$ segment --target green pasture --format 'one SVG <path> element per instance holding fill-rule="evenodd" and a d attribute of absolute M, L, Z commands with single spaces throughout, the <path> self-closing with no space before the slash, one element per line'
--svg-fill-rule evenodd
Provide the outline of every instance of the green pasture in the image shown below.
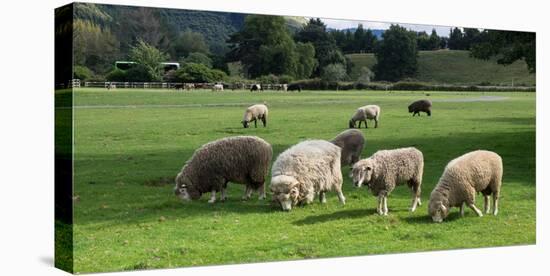
<path fill-rule="evenodd" d="M 350 256 L 509 245 L 532 244 L 536 243 L 535 130 L 535 93 L 400 92 L 346 91 L 310 91 L 299 93 L 231 91 L 226 92 L 123 89 L 112 90 L 80 88 L 74 92 L 74 147 L 74 269 L 76 273 L 273 261 L 340 256 Z M 411 196 L 406 186 L 397 187 L 388 199 L 389 215 L 385 217 L 375 214 L 376 198 L 367 190 L 354 188 L 348 176 L 349 168 L 343 167 L 346 206 L 341 205 L 334 193 L 327 193 L 328 204 L 315 203 L 285 213 L 269 204 L 270 194 L 267 201 L 258 201 L 256 193 L 251 201 L 241 201 L 243 185 L 229 184 L 229 201 L 207 204 L 209 193 L 196 202 L 181 202 L 173 193 L 173 179 L 196 148 L 207 142 L 223 137 L 239 135 L 257 135 L 272 144 L 275 158 L 283 150 L 305 139 L 330 139 L 346 128 L 349 119 L 356 108 L 366 104 L 378 104 L 382 109 L 379 128 L 361 129 L 368 140 L 362 157 L 368 156 L 380 149 L 414 146 L 423 152 L 425 160 L 424 180 L 422 186 L 422 206 L 414 213 L 408 212 Z M 442 224 L 432 223 L 426 212 L 429 195 L 448 161 L 466 152 L 478 149 L 492 150 L 500 154 L 505 162 L 499 215 L 478 217 L 469 209 L 464 218 L 459 218 L 457 209 L 453 209 L 449 218 Z M 251 104 L 265 102 L 270 108 L 268 127 L 244 129 L 240 123 L 245 107 Z M 433 116 L 413 117 L 406 110 L 410 101 L 429 97 L 433 102 Z M 477 202 L 480 207 L 483 201 L 480 195 Z"/>

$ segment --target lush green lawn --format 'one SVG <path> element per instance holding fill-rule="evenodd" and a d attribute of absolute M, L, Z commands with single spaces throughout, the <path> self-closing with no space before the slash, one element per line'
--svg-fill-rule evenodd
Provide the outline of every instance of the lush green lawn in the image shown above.
<path fill-rule="evenodd" d="M 507 86 L 516 85 L 523 85 L 532 86 L 536 84 L 535 74 L 529 74 L 525 61 L 519 61 L 507 66 L 498 65 L 494 59 L 486 61 L 470 57 L 468 51 L 452 50 L 441 50 L 439 51 L 420 51 L 418 59 L 418 72 L 414 79 L 424 82 L 443 84 L 470 85 L 503 85 Z M 356 79 L 360 71 L 361 66 L 371 68 L 376 63 L 376 59 L 373 54 L 348 54 L 354 65 L 351 75 L 352 79 Z"/>
<path fill-rule="evenodd" d="M 535 244 L 535 93 L 429 93 L 434 103 L 433 117 L 411 117 L 406 108 L 409 102 L 426 96 L 421 92 L 373 92 L 367 91 L 282 93 L 218 92 L 203 91 L 189 92 L 128 90 L 78 89 L 75 96 L 75 105 L 83 107 L 75 109 L 75 195 L 79 197 L 75 204 L 74 250 L 75 272 L 90 272 L 312 258 L 525 244 Z M 362 129 L 368 142 L 362 156 L 367 157 L 379 149 L 414 146 L 424 152 L 425 166 L 422 199 L 424 204 L 414 213 L 408 212 L 411 194 L 405 186 L 398 187 L 389 197 L 389 217 L 375 215 L 376 198 L 365 189 L 354 189 L 348 175 L 348 167 L 343 168 L 347 204 L 342 207 L 334 193 L 327 194 L 328 204 L 317 203 L 285 213 L 269 205 L 269 201 L 240 201 L 243 185 L 229 184 L 229 202 L 207 204 L 208 194 L 197 202 L 183 203 L 173 194 L 173 178 L 197 147 L 214 139 L 236 135 L 258 135 L 274 145 L 274 157 L 293 144 L 308 138 L 330 139 L 347 128 L 347 121 L 356 108 L 368 103 L 380 105 L 382 110 L 379 129 Z M 476 149 L 496 150 L 504 159 L 504 179 L 499 216 L 478 218 L 468 209 L 464 218 L 459 218 L 455 208 L 445 223 L 433 224 L 427 214 L 427 202 L 431 191 L 448 161 L 464 153 Z M 270 110 L 269 127 L 243 129 L 240 122 L 246 104 L 267 101 Z M 505 101 L 465 102 L 456 100 L 489 95 L 505 96 Z M 482 205 L 482 198 L 478 196 L 478 205 Z"/>

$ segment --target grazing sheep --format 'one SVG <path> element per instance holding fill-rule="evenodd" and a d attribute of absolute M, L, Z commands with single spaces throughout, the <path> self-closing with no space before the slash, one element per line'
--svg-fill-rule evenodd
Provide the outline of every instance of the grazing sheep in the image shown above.
<path fill-rule="evenodd" d="M 361 131 L 354 129 L 351 129 L 344 131 L 330 141 L 341 148 L 341 165 L 353 165 L 359 160 L 365 144 L 365 139 Z"/>
<path fill-rule="evenodd" d="M 187 90 L 191 90 L 195 89 L 195 85 L 192 83 L 186 83 L 185 85 L 185 89 Z"/>
<path fill-rule="evenodd" d="M 422 152 L 412 146 L 407 148 L 403 148 L 391 150 L 380 150 L 367 159 L 363 159 L 354 164 L 351 176 L 356 187 L 361 187 L 363 183 L 366 183 L 372 194 L 378 197 L 378 201 L 377 212 L 381 215 L 388 215 L 387 201 L 387 197 L 393 190 L 397 186 L 406 182 L 411 189 L 413 194 L 412 204 L 409 211 L 414 212 L 417 206 L 421 204 L 420 196 L 424 162 Z"/>
<path fill-rule="evenodd" d="M 288 84 L 288 89 L 286 90 L 291 91 L 296 91 L 301 92 L 302 88 L 301 89 L 301 85 L 297 84 L 290 84 L 289 86 Z"/>
<path fill-rule="evenodd" d="M 497 215 L 498 211 L 498 202 L 502 180 L 503 168 L 502 160 L 500 156 L 494 152 L 482 150 L 479 150 L 467 153 L 449 162 L 446 167 L 437 185 L 431 193 L 428 211 L 434 222 L 442 222 L 448 215 L 451 207 L 459 207 L 461 216 L 464 216 L 464 202 L 470 208 L 479 216 L 483 216 L 482 212 L 474 205 L 476 192 L 481 192 L 484 196 L 484 210 L 486 214 L 490 213 L 489 197 L 492 193 L 493 215 Z"/>
<path fill-rule="evenodd" d="M 250 89 L 251 92 L 256 91 L 263 91 L 263 89 L 261 85 L 259 84 L 253 84 Z"/>
<path fill-rule="evenodd" d="M 259 137 L 251 136 L 236 136 L 221 139 L 208 143 L 196 150 L 191 158 L 186 162 L 181 171 L 176 177 L 175 194 L 184 200 L 199 199 L 203 193 L 211 192 L 211 197 L 208 203 L 214 203 L 216 199 L 216 192 L 221 192 L 220 200 L 226 200 L 226 188 L 228 182 L 240 183 L 246 185 L 245 194 L 242 199 L 249 199 L 253 190 L 257 190 L 259 194 L 259 199 L 265 198 L 265 192 L 264 183 L 272 156 L 272 149 L 271 145 Z"/>
<path fill-rule="evenodd" d="M 432 104 L 430 100 L 424 99 L 423 100 L 419 100 L 412 103 L 408 106 L 408 109 L 409 113 L 413 113 L 414 117 L 417 113 L 419 117 L 420 116 L 420 112 L 425 112 L 429 116 L 431 116 L 431 112 Z"/>
<path fill-rule="evenodd" d="M 247 108 L 244 114 L 243 119 L 241 122 L 242 123 L 244 128 L 248 128 L 250 123 L 250 122 L 254 121 L 255 127 L 256 129 L 257 127 L 257 119 L 260 119 L 262 122 L 265 128 L 267 124 L 268 110 L 267 106 L 263 104 L 257 104 L 251 106 Z"/>
<path fill-rule="evenodd" d="M 215 84 L 214 86 L 213 84 L 212 91 L 223 91 L 224 89 L 223 84 Z"/>
<path fill-rule="evenodd" d="M 319 194 L 319 198 L 322 203 L 326 203 L 325 193 L 328 191 L 337 191 L 340 203 L 345 204 L 345 198 L 342 192 L 342 180 L 340 161 L 341 149 L 337 146 L 329 142 L 322 140 L 308 140 L 295 145 L 281 153 L 274 163 L 272 168 L 271 189 L 273 193 L 273 200 L 279 203 L 284 211 L 290 211 L 292 207 L 298 204 L 309 204 L 314 200 L 315 194 Z"/>
<path fill-rule="evenodd" d="M 113 83 L 109 83 L 107 86 L 107 90 L 116 89 L 116 85 Z"/>
<path fill-rule="evenodd" d="M 175 90 L 182 90 L 184 88 L 184 84 L 175 84 L 174 87 Z"/>
<path fill-rule="evenodd" d="M 369 105 L 358 108 L 357 110 L 349 121 L 349 128 L 355 128 L 355 122 L 359 121 L 359 126 L 357 127 L 361 128 L 361 122 L 365 122 L 365 127 L 368 128 L 367 121 L 367 119 L 376 121 L 375 122 L 375 128 L 377 128 L 380 115 L 380 107 L 376 105 Z"/>

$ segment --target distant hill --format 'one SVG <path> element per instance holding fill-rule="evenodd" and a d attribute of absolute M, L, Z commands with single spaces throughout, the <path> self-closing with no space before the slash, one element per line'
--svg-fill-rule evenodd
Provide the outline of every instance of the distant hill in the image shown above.
<path fill-rule="evenodd" d="M 418 62 L 419 67 L 417 75 L 413 78 L 422 82 L 438 84 L 475 85 L 512 85 L 512 81 L 517 86 L 525 85 L 530 86 L 536 85 L 536 81 L 535 74 L 529 74 L 527 67 L 524 61 L 519 61 L 507 66 L 499 65 L 493 60 L 487 61 L 471 58 L 468 51 L 454 50 L 441 50 L 437 51 L 420 51 Z M 371 68 L 377 62 L 373 54 L 351 54 L 347 55 L 354 65 L 352 72 L 350 76 L 353 80 L 357 78 L 361 67 L 365 66 Z"/>

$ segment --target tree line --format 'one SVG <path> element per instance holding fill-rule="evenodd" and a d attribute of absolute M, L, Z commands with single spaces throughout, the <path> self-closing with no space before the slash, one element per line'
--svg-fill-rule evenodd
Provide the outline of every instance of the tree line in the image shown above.
<path fill-rule="evenodd" d="M 108 13 L 93 4 L 80 4 L 74 24 L 74 43 L 75 77 L 83 79 L 103 78 L 113 81 L 161 81 L 212 82 L 228 80 L 238 81 L 240 77 L 245 79 L 280 80 L 286 81 L 315 78 L 330 82 L 348 81 L 367 82 L 373 80 L 396 81 L 416 75 L 418 51 L 444 49 L 469 50 L 474 58 L 488 59 L 496 57 L 499 64 L 509 64 L 520 59 L 525 60 L 531 72 L 535 72 L 535 33 L 452 28 L 448 37 L 439 37 L 434 29 L 431 33 L 412 31 L 398 25 L 392 25 L 378 38 L 373 31 L 360 25 L 354 30 L 331 30 L 318 18 L 311 18 L 302 28 L 289 27 L 284 17 L 264 15 L 246 15 L 239 30 L 227 35 L 222 45 L 212 46 L 202 34 L 188 29 L 178 32 L 160 15 L 162 10 L 146 8 L 118 9 L 114 12 Z M 373 68 L 360 68 L 360 74 L 356 81 L 348 78 L 353 65 L 346 53 L 373 53 L 377 61 Z M 112 69 L 115 60 L 132 60 L 138 64 L 127 70 Z M 164 72 L 160 61 L 177 61 L 182 65 L 179 70 Z M 230 76 L 229 64 L 240 64 L 241 76 Z"/>

